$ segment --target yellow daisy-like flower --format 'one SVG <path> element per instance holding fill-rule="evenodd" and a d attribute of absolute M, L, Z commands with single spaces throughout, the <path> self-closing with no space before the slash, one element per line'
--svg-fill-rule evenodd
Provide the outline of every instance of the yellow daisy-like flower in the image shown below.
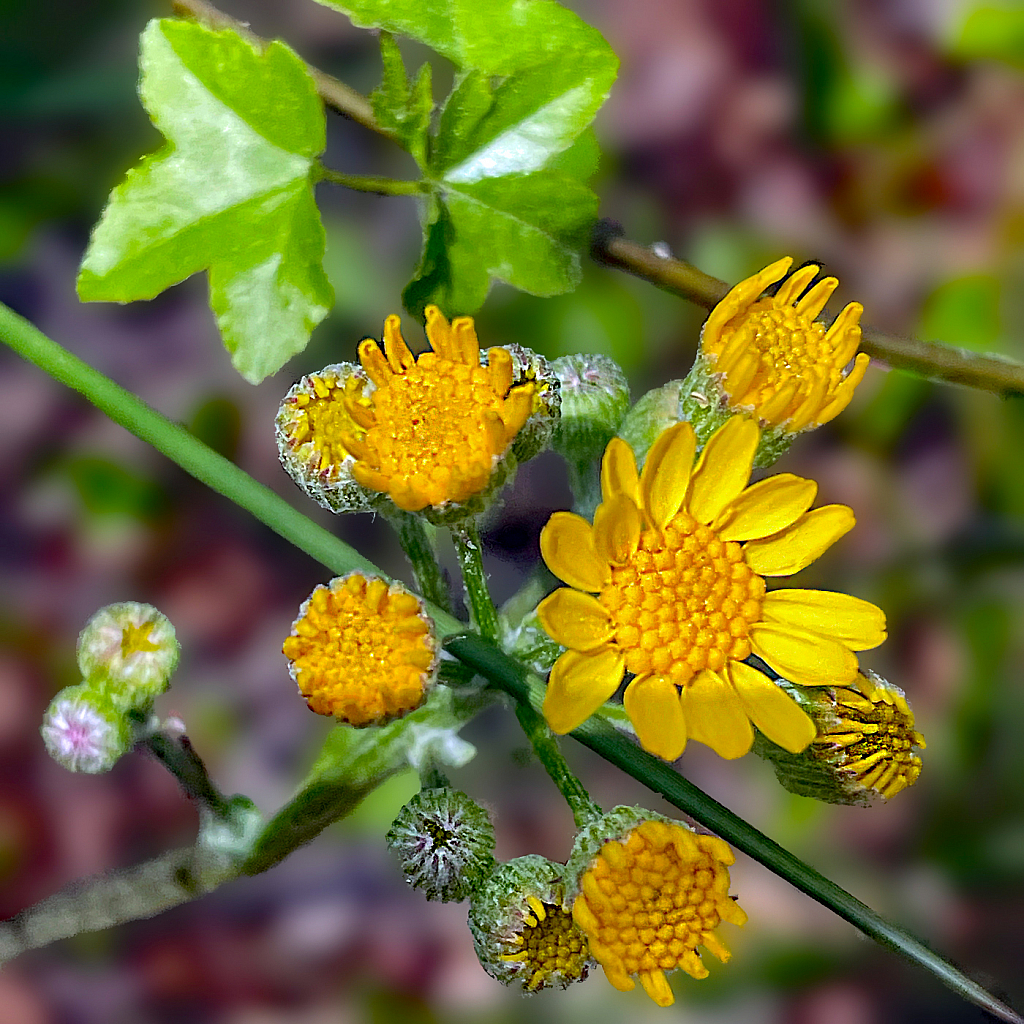
<path fill-rule="evenodd" d="M 399 584 L 388 585 L 385 580 L 354 573 L 317 587 L 302 608 L 283 647 L 292 676 L 312 710 L 356 726 L 377 725 L 415 710 L 424 702 L 435 677 L 439 650 L 421 601 Z"/>
<path fill-rule="evenodd" d="M 826 277 L 800 297 L 821 268 L 812 265 L 800 268 L 783 282 L 774 296 L 762 296 L 765 289 L 783 278 L 794 261 L 787 256 L 735 286 L 711 312 L 702 330 L 701 350 L 716 376 L 729 409 L 752 410 L 763 426 L 794 432 L 825 424 L 846 408 L 869 363 L 868 354 L 858 354 L 850 371 L 845 371 L 860 344 L 862 305 L 851 301 L 828 328 L 816 319 L 839 283 L 835 277 Z"/>
<path fill-rule="evenodd" d="M 678 823 L 648 819 L 631 830 L 625 837 L 605 842 L 580 879 L 580 891 L 573 904 L 573 920 L 587 935 L 591 954 L 601 964 L 610 983 L 622 992 L 634 989 L 633 975 L 638 977 L 645 991 L 659 1006 L 670 1006 L 675 1001 L 664 972 L 680 968 L 699 980 L 709 974 L 696 949 L 700 944 L 724 963 L 731 955 L 714 930 L 724 921 L 743 926 L 748 916 L 729 896 L 730 880 L 728 869 L 735 859 L 728 845 L 716 837 L 695 834 Z"/>
<path fill-rule="evenodd" d="M 607 446 L 601 473 L 603 499 L 592 524 L 572 513 L 555 512 L 541 533 L 541 552 L 550 570 L 570 587 L 557 590 L 538 605 L 537 614 L 547 634 L 567 649 L 551 670 L 543 711 L 554 732 L 569 733 L 613 696 L 626 671 L 634 675 L 624 694 L 624 707 L 645 750 L 672 761 L 683 752 L 688 737 L 707 744 L 728 759 L 748 753 L 753 741 L 752 722 L 771 740 L 791 752 L 804 749 L 817 734 L 812 722 L 787 693 L 745 660 L 754 653 L 785 678 L 802 685 L 843 685 L 857 677 L 857 651 L 875 647 L 886 638 L 884 613 L 872 604 L 848 595 L 810 590 L 766 591 L 765 577 L 790 575 L 809 565 L 855 524 L 849 507 L 835 504 L 809 511 L 817 490 L 815 482 L 784 473 L 747 486 L 761 431 L 751 419 L 733 416 L 711 437 L 696 463 L 694 431 L 686 421 L 668 428 L 655 441 L 639 476 L 631 448 L 618 437 Z"/>

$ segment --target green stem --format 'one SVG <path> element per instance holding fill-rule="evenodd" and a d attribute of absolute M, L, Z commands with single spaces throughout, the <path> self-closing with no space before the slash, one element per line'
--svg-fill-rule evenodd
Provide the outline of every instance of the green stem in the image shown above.
<path fill-rule="evenodd" d="M 400 180 L 380 176 L 364 175 L 351 175 L 318 165 L 317 178 L 355 190 L 380 195 L 418 195 L 428 191 L 429 187 L 423 181 Z"/>
<path fill-rule="evenodd" d="M 194 801 L 206 807 L 216 817 L 226 819 L 230 817 L 231 803 L 215 786 L 210 779 L 205 765 L 192 746 L 186 735 L 172 736 L 160 730 L 146 735 L 139 744 L 160 761 L 168 771 L 176 777 L 186 795 Z"/>
<path fill-rule="evenodd" d="M 413 513 L 398 510 L 387 518 L 398 535 L 401 545 L 411 565 L 419 592 L 426 600 L 448 612 L 452 611 L 450 594 L 447 582 L 438 563 L 434 546 L 423 519 Z"/>
<path fill-rule="evenodd" d="M 516 715 L 537 756 L 572 810 L 575 823 L 578 829 L 582 829 L 603 813 L 601 808 L 592 800 L 583 785 L 570 769 L 543 717 L 529 703 L 516 701 Z"/>
<path fill-rule="evenodd" d="M 496 642 L 500 635 L 498 615 L 487 585 L 487 577 L 482 565 L 482 547 L 475 519 L 467 519 L 464 523 L 452 530 L 473 625 L 485 638 Z"/>

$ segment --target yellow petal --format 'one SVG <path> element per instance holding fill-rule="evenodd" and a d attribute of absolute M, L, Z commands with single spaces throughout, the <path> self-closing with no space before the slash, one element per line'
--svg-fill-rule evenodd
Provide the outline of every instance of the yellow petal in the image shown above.
<path fill-rule="evenodd" d="M 761 672 L 742 662 L 731 662 L 725 671 L 751 721 L 768 739 L 792 753 L 797 753 L 805 749 L 815 738 L 817 730 L 812 720 L 788 694 Z"/>
<path fill-rule="evenodd" d="M 878 646 L 887 638 L 885 612 L 871 603 L 847 594 L 813 590 L 788 589 L 770 592 L 762 600 L 762 615 L 765 620 L 779 622 L 820 633 L 838 640 L 854 651 L 868 650 Z"/>
<path fill-rule="evenodd" d="M 803 316 L 812 321 L 817 318 L 833 293 L 838 286 L 838 280 L 834 277 L 828 277 L 821 280 L 816 284 L 796 303 L 795 310 L 797 314 Z"/>
<path fill-rule="evenodd" d="M 642 971 L 638 974 L 642 986 L 647 995 L 660 1007 L 667 1007 L 674 1004 L 674 995 L 662 970 L 658 969 L 650 971 Z"/>
<path fill-rule="evenodd" d="M 610 647 L 602 651 L 585 654 L 569 651 L 559 657 L 551 671 L 542 710 L 549 727 L 558 734 L 565 734 L 578 727 L 612 696 L 622 680 L 624 668 L 622 655 Z"/>
<path fill-rule="evenodd" d="M 641 530 L 641 520 L 639 511 L 632 499 L 623 494 L 619 494 L 604 502 L 595 510 L 593 535 L 597 552 L 612 565 L 624 565 L 632 558 L 638 547 Z"/>
<path fill-rule="evenodd" d="M 601 467 L 601 483 L 602 495 L 605 501 L 619 494 L 624 494 L 639 505 L 639 480 L 634 453 L 629 444 L 621 438 L 616 437 L 609 442 L 603 457 Z"/>
<path fill-rule="evenodd" d="M 666 429 L 658 436 L 647 455 L 640 479 L 640 488 L 643 509 L 652 523 L 661 530 L 679 510 L 685 496 L 693 464 L 696 443 L 692 426 L 687 422 L 680 422 Z"/>
<path fill-rule="evenodd" d="M 609 562 L 599 555 L 595 546 L 592 527 L 584 518 L 569 512 L 554 512 L 540 533 L 540 550 L 545 563 L 554 575 L 571 586 L 583 591 L 598 592 L 610 581 L 611 574 Z"/>
<path fill-rule="evenodd" d="M 815 560 L 855 525 L 854 513 L 848 506 L 835 504 L 809 511 L 792 525 L 769 537 L 747 543 L 743 549 L 746 562 L 755 573 L 764 576 L 790 575 L 797 572 Z"/>
<path fill-rule="evenodd" d="M 816 422 L 819 426 L 832 420 L 849 404 L 856 388 L 862 379 L 870 362 L 870 357 L 865 353 L 859 353 L 850 372 L 838 386 L 831 401 L 825 406 L 817 417 Z"/>
<path fill-rule="evenodd" d="M 725 759 L 734 759 L 748 753 L 753 742 L 753 732 L 748 715 L 734 689 L 719 675 L 709 670 L 704 670 L 683 688 L 680 700 L 690 739 L 705 743 Z"/>
<path fill-rule="evenodd" d="M 783 306 L 791 303 L 804 291 L 821 269 L 816 265 L 809 265 L 797 269 L 780 287 L 776 293 L 773 302 L 776 306 Z"/>
<path fill-rule="evenodd" d="M 560 588 L 540 602 L 537 608 L 537 614 L 542 626 L 553 640 L 565 647 L 580 651 L 591 651 L 601 647 L 611 639 L 614 631 L 610 615 L 595 597 L 576 590 Z"/>
<path fill-rule="evenodd" d="M 739 496 L 749 480 L 753 459 L 760 437 L 760 430 L 753 420 L 740 416 L 733 416 L 711 436 L 693 471 L 688 509 L 700 523 L 709 523 L 719 515 L 725 507 Z"/>
<path fill-rule="evenodd" d="M 641 676 L 631 681 L 623 696 L 623 704 L 643 748 L 649 752 L 670 761 L 676 760 L 685 749 L 687 738 L 686 725 L 676 686 L 663 677 L 651 676 Z"/>
<path fill-rule="evenodd" d="M 750 628 L 751 649 L 781 676 L 799 685 L 830 685 L 841 686 L 854 680 L 858 673 L 858 662 L 854 653 L 841 642 L 811 631 L 775 623 L 756 623 Z"/>
<path fill-rule="evenodd" d="M 778 474 L 747 487 L 716 519 L 714 529 L 722 540 L 742 541 L 767 537 L 791 525 L 811 507 L 817 491 L 816 482 L 788 474 Z"/>

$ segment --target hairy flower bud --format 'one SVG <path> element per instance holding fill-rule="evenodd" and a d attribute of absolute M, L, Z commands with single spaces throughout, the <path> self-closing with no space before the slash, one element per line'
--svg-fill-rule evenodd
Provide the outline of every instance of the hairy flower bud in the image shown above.
<path fill-rule="evenodd" d="M 62 689 L 54 698 L 45 713 L 40 731 L 48 752 L 53 759 L 71 772 L 100 773 L 110 770 L 119 758 L 132 747 L 132 729 L 123 711 L 108 693 L 96 685 L 82 683 Z"/>

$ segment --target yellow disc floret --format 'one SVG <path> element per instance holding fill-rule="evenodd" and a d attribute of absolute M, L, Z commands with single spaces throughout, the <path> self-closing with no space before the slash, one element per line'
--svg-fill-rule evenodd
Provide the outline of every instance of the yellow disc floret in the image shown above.
<path fill-rule="evenodd" d="M 587 936 L 592 956 L 601 964 L 611 984 L 626 992 L 634 987 L 633 975 L 639 978 L 645 991 L 660 1006 L 669 1006 L 675 1000 L 664 973 L 679 968 L 698 979 L 708 976 L 696 947 L 702 945 L 724 963 L 731 955 L 714 931 L 723 920 L 742 926 L 748 917 L 729 896 L 730 879 L 727 867 L 735 860 L 727 844 L 715 837 L 695 834 L 679 824 L 650 819 L 633 828 L 624 839 L 607 841 L 581 878 L 580 891 L 573 904 L 573 918 Z"/>
<path fill-rule="evenodd" d="M 456 318 L 450 325 L 436 306 L 426 309 L 426 331 L 433 350 L 414 357 L 401 336 L 399 318 L 391 315 L 385 323 L 383 352 L 376 341 L 368 338 L 358 346 L 361 364 L 375 387 L 366 400 L 354 395 L 343 398 L 352 423 L 341 428 L 337 441 L 356 458 L 351 475 L 370 490 L 387 493 L 399 508 L 409 511 L 463 501 L 487 488 L 492 471 L 532 412 L 536 385 L 532 381 L 513 387 L 512 355 L 504 348 L 489 349 L 487 366 L 481 365 L 479 345 L 471 317 Z"/>
<path fill-rule="evenodd" d="M 503 954 L 500 958 L 507 963 L 521 965 L 523 972 L 523 987 L 528 991 L 534 991 L 543 986 L 546 981 L 555 976 L 571 981 L 584 977 L 590 956 L 584 936 L 574 924 L 572 914 L 556 904 L 544 902 L 530 895 L 526 900 L 533 913 L 524 915 L 521 930 L 509 940 L 516 948 L 514 952 Z"/>
<path fill-rule="evenodd" d="M 819 272 L 819 266 L 803 266 L 782 283 L 774 297 L 761 296 L 766 288 L 783 278 L 793 261 L 787 256 L 735 286 L 712 311 L 703 328 L 701 350 L 717 377 L 728 407 L 738 410 L 752 409 L 763 426 L 794 432 L 827 423 L 847 406 L 870 361 L 865 353 L 858 354 L 851 369 L 846 369 L 857 352 L 861 336 L 859 320 L 864 308 L 858 303 L 847 304 L 830 328 L 816 319 L 839 283 L 835 277 L 826 277 L 802 294 Z"/>
<path fill-rule="evenodd" d="M 292 675 L 312 710 L 357 726 L 380 724 L 416 709 L 426 698 L 437 663 L 437 645 L 419 599 L 399 585 L 356 573 L 317 587 L 302 608 L 283 647 Z"/>

